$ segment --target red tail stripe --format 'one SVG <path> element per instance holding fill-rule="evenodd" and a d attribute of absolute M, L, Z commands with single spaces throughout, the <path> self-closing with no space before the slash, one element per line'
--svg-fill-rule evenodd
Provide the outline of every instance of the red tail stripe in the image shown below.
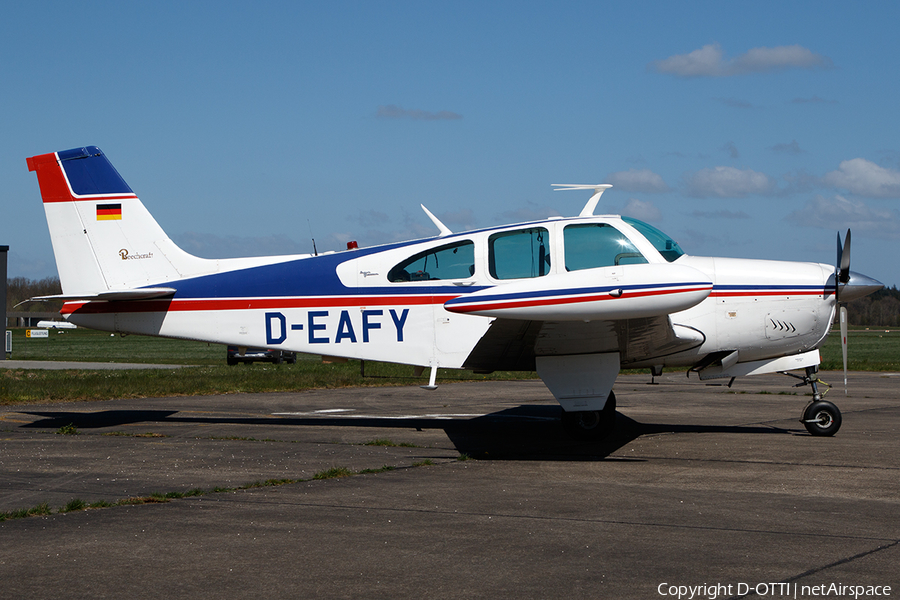
<path fill-rule="evenodd" d="M 43 203 L 82 201 L 99 199 L 110 200 L 136 198 L 135 194 L 115 195 L 108 195 L 77 197 L 73 195 L 65 178 L 62 168 L 57 159 L 56 152 L 32 157 L 26 159 L 29 171 L 35 171 L 37 175 Z"/>

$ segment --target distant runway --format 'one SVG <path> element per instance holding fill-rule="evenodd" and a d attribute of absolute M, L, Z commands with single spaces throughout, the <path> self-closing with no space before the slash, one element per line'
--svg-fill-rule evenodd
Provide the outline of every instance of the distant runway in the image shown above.
<path fill-rule="evenodd" d="M 837 386 L 826 396 L 843 410 L 843 427 L 834 438 L 810 437 L 798 419 L 809 398 L 784 375 L 738 379 L 733 387 L 704 384 L 680 374 L 666 374 L 650 386 L 650 376 L 621 376 L 615 387 L 619 408 L 617 433 L 600 445 L 575 442 L 564 437 L 556 404 L 540 381 L 444 384 L 432 393 L 415 387 L 350 388 L 307 392 L 140 399 L 0 407 L 0 512 L 48 504 L 54 511 L 74 499 L 92 502 L 200 489 L 206 494 L 162 503 L 88 510 L 0 522 L 0 577 L 4 597 L 273 597 L 336 598 L 675 598 L 692 585 L 696 597 L 824 597 L 811 591 L 818 585 L 892 586 L 891 596 L 900 592 L 900 379 L 897 374 L 851 373 L 849 397 Z M 304 481 L 240 491 L 212 492 L 277 478 Z M 353 475 L 338 479 L 313 479 L 334 468 Z M 837 385 L 843 374 L 822 373 L 822 378 Z M 55 434 L 72 424 L 79 435 Z"/>

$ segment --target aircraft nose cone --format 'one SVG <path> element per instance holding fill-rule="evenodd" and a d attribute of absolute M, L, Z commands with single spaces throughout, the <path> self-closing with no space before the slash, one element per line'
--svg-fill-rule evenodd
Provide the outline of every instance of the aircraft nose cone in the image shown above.
<path fill-rule="evenodd" d="M 885 287 L 881 282 L 861 274 L 851 271 L 849 274 L 849 282 L 840 286 L 839 298 L 842 303 L 864 297 L 877 291 Z"/>

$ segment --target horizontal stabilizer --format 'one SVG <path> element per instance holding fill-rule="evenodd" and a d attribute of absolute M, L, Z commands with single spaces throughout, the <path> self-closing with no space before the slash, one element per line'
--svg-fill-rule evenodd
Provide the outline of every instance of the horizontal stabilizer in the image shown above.
<path fill-rule="evenodd" d="M 144 288 L 124 290 L 112 290 L 101 292 L 94 294 L 82 294 L 68 295 L 64 294 L 56 295 L 34 297 L 29 299 L 31 301 L 42 301 L 53 300 L 74 301 L 78 300 L 89 301 L 115 301 L 142 300 L 160 298 L 173 295 L 177 291 L 173 288 L 163 287 L 156 287 L 154 288 Z"/>

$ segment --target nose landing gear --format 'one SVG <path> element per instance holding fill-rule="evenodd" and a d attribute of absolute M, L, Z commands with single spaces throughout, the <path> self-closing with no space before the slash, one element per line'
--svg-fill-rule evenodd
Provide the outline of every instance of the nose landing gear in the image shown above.
<path fill-rule="evenodd" d="M 822 399 L 825 394 L 819 392 L 818 384 L 824 384 L 828 389 L 832 386 L 820 380 L 817 375 L 818 370 L 816 366 L 806 367 L 806 375 L 802 377 L 791 373 L 786 374 L 801 380 L 795 387 L 810 385 L 813 393 L 811 403 L 805 407 L 800 420 L 812 436 L 833 436 L 840 428 L 842 421 L 841 412 L 835 404 Z"/>
<path fill-rule="evenodd" d="M 833 436 L 841 426 L 842 420 L 841 414 L 837 406 L 830 402 L 826 401 L 813 402 L 806 407 L 801 420 L 809 433 L 815 436 Z"/>

